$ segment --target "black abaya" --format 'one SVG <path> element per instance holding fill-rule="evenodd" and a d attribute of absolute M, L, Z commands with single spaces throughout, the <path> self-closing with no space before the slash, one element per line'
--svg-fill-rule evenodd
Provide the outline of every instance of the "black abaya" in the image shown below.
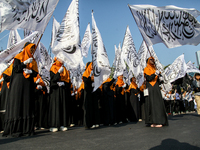
<path fill-rule="evenodd" d="M 7 104 L 5 116 L 5 126 L 3 136 L 11 135 L 13 136 L 32 135 L 34 132 L 34 90 L 35 88 L 33 78 L 37 76 L 37 72 L 36 72 L 32 70 L 33 73 L 31 73 L 29 78 L 25 78 L 23 74 L 23 68 L 26 68 L 26 64 L 25 66 L 20 60 L 16 59 L 15 58 L 11 77 L 9 92 L 9 95 L 7 100 Z"/>

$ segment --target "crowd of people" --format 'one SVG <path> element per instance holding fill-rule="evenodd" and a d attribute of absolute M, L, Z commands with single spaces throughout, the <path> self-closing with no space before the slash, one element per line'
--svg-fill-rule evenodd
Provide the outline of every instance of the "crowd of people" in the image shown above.
<path fill-rule="evenodd" d="M 160 72 L 156 69 L 155 62 L 153 57 L 148 58 L 146 67 L 144 70 L 145 81 L 141 87 L 138 87 L 134 75 L 130 80 L 130 85 L 125 81 L 123 79 L 123 74 L 115 72 L 112 78 L 110 77 L 93 93 L 94 80 L 93 67 L 92 62 L 86 63 L 85 71 L 82 76 L 82 85 L 78 88 L 73 88 L 70 77 L 70 73 L 66 68 L 63 61 L 59 58 L 55 58 L 50 70 L 50 92 L 48 93 L 44 82 L 38 72 L 37 64 L 33 56 L 37 45 L 30 43 L 26 43 L 22 52 L 16 55 L 11 65 L 2 73 L 0 81 L 1 82 L 0 111 L 0 131 L 2 131 L 3 136 L 8 136 L 10 135 L 16 137 L 27 135 L 28 136 L 33 135 L 35 130 L 45 128 L 52 132 L 61 131 L 66 131 L 69 127 L 78 126 L 83 126 L 87 129 L 94 128 L 98 128 L 102 125 L 107 126 L 130 122 L 136 122 L 144 120 L 146 125 L 152 127 L 159 127 L 168 126 L 168 119 L 167 115 L 174 115 L 182 112 L 184 113 L 194 111 L 195 106 L 197 105 L 196 111 L 200 114 L 199 104 L 200 94 L 200 75 L 196 74 L 192 85 L 190 88 L 184 89 L 178 85 L 174 85 L 171 91 L 167 93 L 163 92 L 159 85 L 163 83 L 162 81 Z M 144 94 L 145 89 L 148 89 L 148 93 Z"/>

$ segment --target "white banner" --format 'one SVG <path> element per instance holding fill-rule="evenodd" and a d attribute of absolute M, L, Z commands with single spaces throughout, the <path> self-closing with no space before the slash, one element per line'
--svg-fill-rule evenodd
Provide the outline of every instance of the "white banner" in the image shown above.
<path fill-rule="evenodd" d="M 88 25 L 85 32 L 84 36 L 82 40 L 81 45 L 82 56 L 87 57 L 90 45 L 91 45 L 92 37 L 90 29 L 90 24 L 88 24 Z"/>
<path fill-rule="evenodd" d="M 52 15 L 59 0 L 35 0 L 27 9 L 23 10 L 19 9 L 13 9 L 10 4 L 4 1 L 0 1 L 0 10 L 1 18 L 0 22 L 1 24 L 0 28 L 0 32 L 2 32 L 7 29 L 8 30 L 21 28 L 35 31 L 39 31 L 43 33 Z"/>
<path fill-rule="evenodd" d="M 165 69 L 165 80 L 169 82 L 172 82 L 176 80 L 185 76 L 187 68 L 187 66 L 184 59 L 184 54 L 181 55 L 177 58 L 176 59 L 172 64 Z"/>
<path fill-rule="evenodd" d="M 115 70 L 117 73 L 117 75 L 122 75 L 123 73 L 123 69 L 124 71 L 121 58 L 121 48 L 120 43 L 118 46 L 117 53 L 114 54 L 118 56 L 114 56 L 116 57 L 116 65 L 114 66 L 116 66 Z"/>
<path fill-rule="evenodd" d="M 190 60 L 187 64 L 187 68 L 186 73 L 193 72 L 200 73 L 200 71 Z"/>
<path fill-rule="evenodd" d="M 94 87 L 93 91 L 97 91 L 95 90 L 98 89 L 105 80 L 107 80 L 110 75 L 111 72 L 110 67 L 109 61 L 106 50 L 103 43 L 101 35 L 96 25 L 96 23 L 94 19 L 93 12 L 92 14 L 92 45 L 91 49 L 92 57 L 93 66 L 94 78 Z"/>
<path fill-rule="evenodd" d="M 33 31 L 25 29 L 24 30 L 24 38 L 25 38 L 31 34 L 33 33 Z"/>
<path fill-rule="evenodd" d="M 40 42 L 38 45 L 38 46 L 35 52 L 34 57 L 37 63 L 38 67 L 39 74 L 43 80 L 47 88 L 47 92 L 49 93 L 50 89 L 50 71 L 49 71 L 51 67 L 52 63 L 53 62 L 51 57 L 49 55 L 47 50 L 44 45 Z"/>
<path fill-rule="evenodd" d="M 151 5 L 129 5 L 129 7 L 131 11 L 139 29 L 143 37 L 143 38 L 149 46 L 158 43 L 163 43 L 169 48 L 177 47 L 183 45 L 198 45 L 200 41 L 200 24 L 196 19 L 196 17 L 200 15 L 200 12 L 194 9 L 190 9 L 182 8 L 171 5 L 170 6 L 158 7 Z"/>
<path fill-rule="evenodd" d="M 79 26 L 79 9 L 78 11 L 79 1 L 77 0 L 72 0 L 72 1 L 61 23 L 60 28 L 56 36 L 55 43 L 54 41 L 54 46 L 52 49 L 53 54 L 58 58 L 59 58 L 65 62 L 67 62 L 70 66 L 74 66 L 74 68 L 77 68 L 80 62 L 80 59 L 82 56 L 80 48 L 80 38 L 79 33 L 80 35 Z"/>
<path fill-rule="evenodd" d="M 34 32 L 29 36 L 19 42 L 15 44 L 11 47 L 5 50 L 0 53 L 0 63 L 7 64 L 20 52 L 23 50 L 24 45 L 26 42 L 37 43 L 40 37 L 40 33 L 37 31 Z M 1 68 L 0 70 L 2 70 Z M 1 71 L 0 73 L 2 73 Z"/>
<path fill-rule="evenodd" d="M 57 21 L 53 16 L 53 24 L 52 31 L 51 44 L 51 49 L 53 46 L 55 45 L 53 45 L 56 38 L 56 36 L 58 32 L 60 27 L 60 23 L 58 22 Z"/>
<path fill-rule="evenodd" d="M 21 38 L 17 30 L 10 30 L 9 38 L 8 39 L 7 48 L 8 48 L 17 43 L 21 41 Z"/>
<path fill-rule="evenodd" d="M 36 1 L 37 0 L 0 0 L 0 2 L 3 1 L 1 2 L 5 2 L 9 4 L 13 9 L 17 9 L 22 10 L 27 9 L 32 3 Z"/>

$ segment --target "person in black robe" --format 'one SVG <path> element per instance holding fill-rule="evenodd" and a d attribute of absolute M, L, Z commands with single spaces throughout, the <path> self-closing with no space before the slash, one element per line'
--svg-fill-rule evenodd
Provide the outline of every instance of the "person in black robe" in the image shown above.
<path fill-rule="evenodd" d="M 112 125 L 115 123 L 114 120 L 114 93 L 112 89 L 113 84 L 117 76 L 115 75 L 113 79 L 111 80 L 109 77 L 103 84 L 103 97 L 102 99 L 103 103 L 102 105 L 103 109 L 103 123 L 105 126 Z"/>
<path fill-rule="evenodd" d="M 2 82 L 1 94 L 0 98 L 1 96 L 0 105 L 0 131 L 3 131 L 4 127 L 4 121 L 6 109 L 7 99 L 10 82 L 10 78 L 12 73 L 13 64 L 12 64 L 3 72 L 2 76 L 3 75 L 0 82 Z"/>
<path fill-rule="evenodd" d="M 145 123 L 151 125 L 151 127 L 161 127 L 164 125 L 168 125 L 168 120 L 167 116 L 163 99 L 161 93 L 159 85 L 159 72 L 160 71 L 156 70 L 154 58 L 152 57 L 150 57 L 147 61 L 147 65 L 144 70 L 144 76 L 146 80 L 146 86 L 149 92 L 149 95 L 145 97 L 145 109 L 146 113 L 145 118 Z"/>
<path fill-rule="evenodd" d="M 138 93 L 140 92 L 139 88 L 137 86 L 136 82 L 136 78 L 134 77 L 131 78 L 131 83 L 128 89 L 128 90 L 130 93 L 130 99 L 129 97 L 130 104 L 128 108 L 128 112 L 129 118 L 128 116 L 129 121 L 134 122 L 138 122 L 139 118 L 139 109 L 140 111 L 139 104 Z"/>
<path fill-rule="evenodd" d="M 94 78 L 92 70 L 93 70 L 92 63 L 93 62 L 88 62 L 86 65 L 86 69 L 84 73 L 83 74 L 84 90 L 84 123 L 85 129 L 89 129 L 90 128 L 94 125 L 93 122 L 93 95 L 92 91 L 93 93 L 93 88 L 92 83 L 94 82 Z"/>
<path fill-rule="evenodd" d="M 39 74 L 38 74 L 36 78 L 34 78 L 35 84 L 36 84 L 35 95 L 36 95 L 35 98 L 35 125 L 37 128 L 38 129 L 44 128 L 48 128 L 48 114 L 47 116 L 48 110 L 48 95 L 46 86 Z"/>
<path fill-rule="evenodd" d="M 63 64 L 62 60 L 55 58 L 51 68 L 50 71 L 50 78 L 51 76 L 50 85 L 50 91 L 49 108 L 48 121 L 50 129 L 51 132 L 55 132 L 59 130 L 61 131 L 65 131 L 69 129 L 67 128 L 70 124 L 69 119 L 70 107 L 69 105 L 71 97 L 71 92 L 70 90 L 71 86 L 70 77 L 69 73 L 63 65 Z"/>
<path fill-rule="evenodd" d="M 119 75 L 121 76 L 118 76 L 117 81 L 115 86 L 116 104 L 116 123 L 120 123 L 119 124 L 123 123 L 127 123 L 126 116 L 126 111 L 125 106 L 126 108 L 125 102 L 124 89 L 126 85 L 123 81 L 123 75 Z"/>
<path fill-rule="evenodd" d="M 140 106 L 140 114 L 139 119 L 140 117 L 139 121 L 141 121 L 145 120 L 145 99 L 143 91 L 144 89 L 144 85 L 146 85 L 146 82 L 144 82 L 140 88 L 140 98 L 139 96 L 140 102 L 139 100 Z"/>
<path fill-rule="evenodd" d="M 36 61 L 33 59 L 33 55 L 35 51 L 36 47 L 36 45 L 31 43 L 26 43 L 22 52 L 18 54 L 14 57 L 14 61 L 11 78 L 10 83 L 9 91 L 8 95 L 6 111 L 5 116 L 5 124 L 3 136 L 6 136 L 11 135 L 15 137 L 17 137 L 25 135 L 29 136 L 34 134 L 34 88 L 35 90 L 34 82 L 33 78 L 37 75 L 38 72 L 37 65 Z"/>

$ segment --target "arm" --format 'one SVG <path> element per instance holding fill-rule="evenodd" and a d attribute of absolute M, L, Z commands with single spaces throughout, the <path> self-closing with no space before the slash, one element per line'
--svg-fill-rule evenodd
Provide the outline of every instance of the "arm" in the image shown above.
<path fill-rule="evenodd" d="M 145 74 L 146 81 L 149 82 L 150 82 L 155 79 L 156 75 L 154 74 L 150 75 L 150 76 Z"/>
<path fill-rule="evenodd" d="M 26 65 L 24 63 L 17 59 L 14 60 L 13 71 L 17 73 L 23 72 L 23 68 L 26 68 Z"/>
<path fill-rule="evenodd" d="M 57 86 L 57 82 L 59 82 L 60 77 L 60 73 L 54 74 L 51 70 L 50 72 L 51 82 L 50 80 L 51 88 L 53 86 Z"/>

